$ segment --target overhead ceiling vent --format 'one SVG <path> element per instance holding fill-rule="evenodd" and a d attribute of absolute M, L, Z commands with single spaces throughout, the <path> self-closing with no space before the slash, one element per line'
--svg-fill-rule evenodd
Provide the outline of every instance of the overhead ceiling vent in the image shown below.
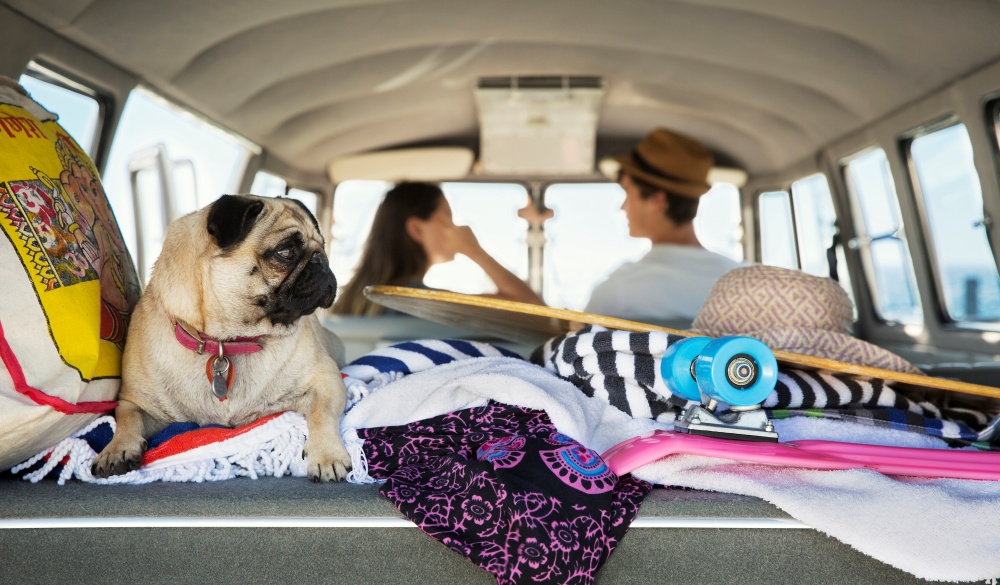
<path fill-rule="evenodd" d="M 596 130 L 600 105 L 605 91 L 603 78 L 591 76 L 524 76 L 481 78 L 476 89 L 476 97 L 480 126 L 480 172 L 484 174 L 507 175 L 586 175 L 594 172 Z"/>

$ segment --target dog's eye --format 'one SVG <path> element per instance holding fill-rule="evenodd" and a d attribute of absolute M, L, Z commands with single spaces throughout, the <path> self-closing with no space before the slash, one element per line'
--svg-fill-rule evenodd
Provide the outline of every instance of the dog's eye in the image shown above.
<path fill-rule="evenodd" d="M 280 259 L 286 261 L 291 261 L 296 257 L 296 252 L 294 248 L 290 246 L 286 246 L 276 250 L 275 255 Z"/>

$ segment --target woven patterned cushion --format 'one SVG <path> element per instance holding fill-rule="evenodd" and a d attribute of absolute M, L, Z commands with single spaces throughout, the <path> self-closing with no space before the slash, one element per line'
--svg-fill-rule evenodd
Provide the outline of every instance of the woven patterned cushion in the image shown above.
<path fill-rule="evenodd" d="M 65 438 L 114 407 L 120 380 L 121 358 L 128 320 L 139 294 L 138 279 L 91 159 L 57 122 L 55 116 L 30 99 L 16 83 L 0 77 L 0 234 L 0 416 L 0 470 L 6 469 Z"/>

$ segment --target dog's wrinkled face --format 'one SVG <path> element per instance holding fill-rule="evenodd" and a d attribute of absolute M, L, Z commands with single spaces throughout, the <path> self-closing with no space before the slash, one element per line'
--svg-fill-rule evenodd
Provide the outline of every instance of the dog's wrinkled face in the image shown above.
<path fill-rule="evenodd" d="M 207 219 L 207 231 L 218 248 L 210 260 L 209 281 L 213 290 L 207 292 L 230 319 L 239 319 L 243 326 L 258 329 L 264 327 L 288 327 L 320 307 L 327 308 L 332 305 L 336 292 L 336 280 L 330 269 L 324 249 L 324 241 L 317 221 L 301 202 L 285 198 L 268 198 L 244 195 L 224 195 L 210 207 Z"/>

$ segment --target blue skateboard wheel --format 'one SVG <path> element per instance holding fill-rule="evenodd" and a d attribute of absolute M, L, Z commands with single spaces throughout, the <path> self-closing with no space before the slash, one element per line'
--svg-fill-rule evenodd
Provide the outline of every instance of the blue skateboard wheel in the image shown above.
<path fill-rule="evenodd" d="M 693 363 L 702 351 L 713 339 L 706 337 L 694 337 L 681 340 L 669 346 L 661 359 L 660 370 L 665 383 L 672 394 L 693 401 L 701 401 L 701 394 L 693 373 Z"/>
<path fill-rule="evenodd" d="M 777 361 L 770 349 L 761 341 L 747 337 L 722 337 L 711 341 L 701 350 L 694 367 L 696 383 L 703 394 L 718 401 L 739 407 L 756 405 L 764 401 L 773 390 L 777 380 Z"/>

